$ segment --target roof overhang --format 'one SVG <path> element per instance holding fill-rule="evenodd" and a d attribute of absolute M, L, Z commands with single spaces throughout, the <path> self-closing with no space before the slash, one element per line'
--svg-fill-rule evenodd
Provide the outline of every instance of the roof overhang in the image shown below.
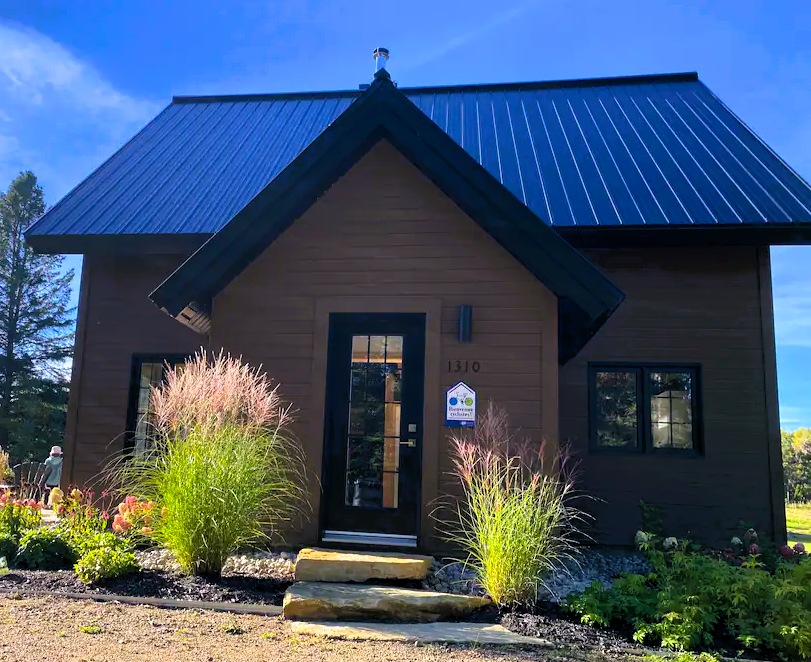
<path fill-rule="evenodd" d="M 509 192 L 394 86 L 385 70 L 379 71 L 373 84 L 356 101 L 247 205 L 179 267 L 149 296 L 162 310 L 199 331 L 206 332 L 210 323 L 209 313 L 213 297 L 232 281 L 344 174 L 379 141 L 387 140 L 558 297 L 563 323 L 559 356 L 562 363 L 576 354 L 623 300 L 624 295 L 599 269 Z"/>
<path fill-rule="evenodd" d="M 119 235 L 109 234 L 42 235 L 30 234 L 26 235 L 26 241 L 36 253 L 53 254 L 188 254 L 200 247 L 212 234 L 123 234 Z"/>
<path fill-rule="evenodd" d="M 811 244 L 811 227 L 807 224 L 779 224 L 765 223 L 759 226 L 745 225 L 689 225 L 675 226 L 669 225 L 593 227 L 571 227 L 555 228 L 557 232 L 571 244 L 579 248 L 682 247 L 713 246 L 731 246 L 804 245 Z"/>

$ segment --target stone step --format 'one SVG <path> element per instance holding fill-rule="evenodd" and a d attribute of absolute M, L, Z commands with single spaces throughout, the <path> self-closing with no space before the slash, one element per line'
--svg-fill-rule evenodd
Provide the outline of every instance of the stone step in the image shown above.
<path fill-rule="evenodd" d="M 439 622 L 415 624 L 387 623 L 372 623 L 293 621 L 290 625 L 292 633 L 297 634 L 354 641 L 358 640 L 442 643 L 538 646 L 554 648 L 554 644 L 544 639 L 525 636 L 512 632 L 500 625 L 480 623 L 452 622 Z"/>
<path fill-rule="evenodd" d="M 459 619 L 477 609 L 489 605 L 491 600 L 484 597 L 447 594 L 429 591 L 382 586 L 314 582 L 298 582 L 287 589 L 283 604 L 284 618 L 332 621 L 337 620 L 385 620 L 403 622 L 430 622 L 446 619 Z"/>
<path fill-rule="evenodd" d="M 431 565 L 432 557 L 384 552 L 370 553 L 332 550 L 315 548 L 304 548 L 298 555 L 295 568 L 296 581 L 343 582 L 364 582 L 369 580 L 396 579 L 422 580 L 426 577 Z"/>

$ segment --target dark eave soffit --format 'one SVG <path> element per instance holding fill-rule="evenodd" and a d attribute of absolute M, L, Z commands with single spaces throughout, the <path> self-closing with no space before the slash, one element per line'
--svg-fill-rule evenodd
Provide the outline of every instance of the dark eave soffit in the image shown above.
<path fill-rule="evenodd" d="M 613 248 L 726 246 L 811 245 L 811 225 L 764 225 L 760 227 L 732 225 L 726 226 L 698 226 L 692 225 L 635 227 L 555 227 L 555 231 L 575 248 Z M 25 239 L 38 254 L 190 254 L 211 238 L 212 234 L 151 234 L 147 235 L 33 235 Z"/>

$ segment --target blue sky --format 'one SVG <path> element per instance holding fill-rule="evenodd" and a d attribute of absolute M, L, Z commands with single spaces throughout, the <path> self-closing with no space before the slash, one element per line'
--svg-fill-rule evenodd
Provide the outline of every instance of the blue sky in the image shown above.
<path fill-rule="evenodd" d="M 401 86 L 521 81 L 698 70 L 700 78 L 803 176 L 811 176 L 811 3 L 795 0 L 778 2 L 672 1 L 609 2 L 548 0 L 365 2 L 307 1 L 226 3 L 202 0 L 96 2 L 73 0 L 0 0 L 0 186 L 4 187 L 22 169 L 33 169 L 39 177 L 49 203 L 57 202 L 177 94 L 269 92 L 353 88 L 371 78 L 373 47 L 386 46 L 393 52 L 389 70 Z M 811 425 L 811 247 L 775 247 L 772 251 L 781 416 L 785 428 Z"/>

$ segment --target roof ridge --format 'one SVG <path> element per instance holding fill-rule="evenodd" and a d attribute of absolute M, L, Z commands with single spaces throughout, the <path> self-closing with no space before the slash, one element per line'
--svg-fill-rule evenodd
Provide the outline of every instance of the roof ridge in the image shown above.
<path fill-rule="evenodd" d="M 695 82 L 699 80 L 697 72 L 679 72 L 681 73 L 652 74 L 612 77 L 607 77 L 500 83 L 404 87 L 398 89 L 405 94 L 422 93 L 479 91 L 483 92 L 584 87 L 593 87 L 666 83 Z M 171 102 L 177 104 L 192 103 L 242 102 L 270 100 L 330 98 L 359 96 L 363 91 L 352 90 L 316 91 L 219 95 L 175 95 Z"/>

